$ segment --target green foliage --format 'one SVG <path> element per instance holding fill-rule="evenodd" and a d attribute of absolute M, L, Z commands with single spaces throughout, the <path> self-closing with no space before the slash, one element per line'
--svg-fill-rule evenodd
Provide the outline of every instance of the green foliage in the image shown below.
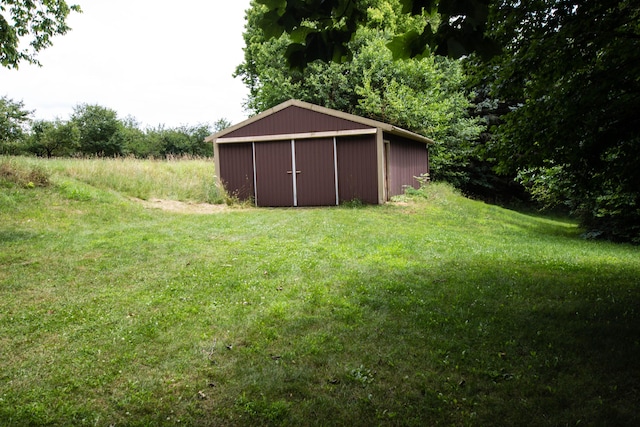
<path fill-rule="evenodd" d="M 80 136 L 80 152 L 86 155 L 109 156 L 123 155 L 123 145 L 122 122 L 118 119 L 116 111 L 108 108 L 97 105 L 82 104 L 75 107 L 70 120 L 77 126 Z"/>
<path fill-rule="evenodd" d="M 28 141 L 29 151 L 37 155 L 48 157 L 69 156 L 77 153 L 80 147 L 80 132 L 75 122 L 71 121 L 62 121 L 58 119 L 52 122 L 44 121 L 36 121 L 32 124 L 31 131 Z"/>
<path fill-rule="evenodd" d="M 103 157 L 132 156 L 140 158 L 164 158 L 179 156 L 212 157 L 214 148 L 203 140 L 212 133 L 210 125 L 183 126 L 175 128 L 158 127 L 142 129 L 140 124 L 134 117 L 119 118 L 114 110 L 98 105 L 81 104 L 74 108 L 74 112 L 68 121 L 57 119 L 53 121 L 38 120 L 32 123 L 30 132 L 12 146 L 11 153 L 32 153 L 42 157 L 91 156 Z M 228 126 L 228 122 L 221 118 L 218 124 Z"/>
<path fill-rule="evenodd" d="M 40 65 L 35 55 L 40 51 L 52 45 L 51 39 L 56 35 L 62 35 L 69 31 L 70 27 L 66 24 L 66 19 L 71 12 L 82 12 L 79 5 L 69 5 L 63 0 L 3 0 L 0 4 L 0 65 L 9 68 L 17 68 L 22 61 Z"/>
<path fill-rule="evenodd" d="M 640 222 L 640 169 L 637 162 L 640 157 L 640 118 L 640 80 L 640 10 L 636 0 L 589 0 L 585 1 L 531 0 L 516 2 L 500 0 L 465 1 L 445 0 L 405 0 L 397 2 L 409 16 L 429 16 L 429 26 L 395 29 L 387 45 L 397 58 L 420 58 L 432 52 L 455 57 L 475 52 L 483 61 L 472 61 L 472 68 L 484 68 L 484 79 L 477 89 L 491 88 L 491 99 L 513 106 L 514 111 L 502 117 L 490 144 L 481 148 L 488 156 L 473 168 L 482 171 L 496 161 L 500 170 L 510 176 L 562 166 L 562 181 L 551 181 L 552 173 L 542 172 L 546 179 L 537 181 L 536 195 L 556 193 L 553 198 L 569 206 L 594 233 L 614 239 L 640 241 L 636 225 Z M 317 58 L 338 62 L 354 59 L 358 48 L 353 42 L 361 28 L 385 22 L 383 8 L 367 9 L 374 3 L 365 0 L 328 2 L 302 0 L 278 2 L 264 0 L 260 17 L 254 22 L 267 39 L 289 35 L 283 54 L 294 67 L 310 67 Z M 480 176 L 464 178 L 483 186 L 491 186 L 491 180 Z M 551 185 L 544 190 L 539 187 L 545 182 Z"/>
<path fill-rule="evenodd" d="M 231 126 L 232 126 L 232 124 L 228 119 L 224 118 L 220 118 L 214 122 L 213 129 L 214 132 L 218 132 L 223 130 Z"/>
<path fill-rule="evenodd" d="M 211 144 L 205 142 L 204 139 L 211 134 L 211 128 L 207 125 L 200 125 L 191 127 L 185 126 L 174 128 L 166 128 L 162 126 L 146 129 L 140 139 L 142 150 L 129 147 L 129 153 L 133 154 L 137 157 L 152 157 L 165 158 L 173 156 L 192 155 L 192 156 L 209 157 L 213 156 L 213 148 Z"/>
<path fill-rule="evenodd" d="M 507 48 L 505 54 L 494 59 L 485 78 L 497 98 L 521 100 L 514 110 L 505 116 L 503 124 L 496 129 L 496 137 L 488 146 L 490 155 L 497 159 L 502 170 L 512 173 L 519 171 L 536 196 L 569 206 L 595 234 L 605 237 L 640 242 L 640 163 L 640 115 L 640 79 L 640 9 L 634 1 L 623 0 L 612 2 L 599 0 L 560 2 L 550 0 L 542 2 L 521 2 L 516 8 L 509 2 L 496 2 L 492 16 L 492 31 Z"/>
<path fill-rule="evenodd" d="M 393 124 L 425 135 L 436 141 L 432 149 L 432 176 L 434 180 L 447 180 L 459 186 L 467 180 L 469 160 L 472 154 L 471 143 L 483 128 L 478 120 L 468 117 L 469 98 L 463 89 L 465 78 L 460 62 L 431 56 L 418 59 L 395 61 L 386 46 L 395 31 L 421 29 L 430 24 L 425 16 L 409 17 L 401 13 L 402 5 L 400 1 L 373 1 L 368 3 L 367 13 L 371 18 L 369 25 L 358 29 L 349 45 L 352 55 L 351 61 L 345 63 L 314 61 L 303 70 L 292 69 L 281 60 L 293 35 L 286 35 L 268 40 L 258 23 L 266 9 L 258 5 L 248 11 L 247 16 L 245 60 L 237 69 L 236 74 L 242 77 L 250 92 L 246 107 L 255 112 L 261 112 L 291 98 L 298 99 Z"/>
<path fill-rule="evenodd" d="M 3 95 L 0 99 L 0 154 L 15 154 L 16 151 L 19 151 L 19 145 L 24 140 L 25 134 L 25 127 L 30 121 L 30 116 L 32 112 L 25 109 L 23 101 L 14 101 Z"/>
<path fill-rule="evenodd" d="M 284 54 L 290 66 L 302 69 L 316 60 L 343 62 L 351 59 L 355 53 L 351 42 L 359 29 L 363 26 L 381 24 L 390 29 L 385 19 L 385 13 L 391 9 L 398 15 L 429 18 L 433 24 L 417 28 L 393 29 L 395 38 L 388 43 L 395 56 L 404 58 L 425 55 L 435 52 L 456 58 L 474 51 L 489 55 L 497 52 L 497 46 L 484 35 L 489 7 L 489 0 L 463 2 L 452 0 L 399 0 L 395 1 L 373 0 L 341 0 L 329 2 L 321 0 L 292 0 L 286 1 L 256 0 L 264 11 L 255 23 L 263 32 L 267 39 L 279 38 L 284 32 L 292 37 Z"/>

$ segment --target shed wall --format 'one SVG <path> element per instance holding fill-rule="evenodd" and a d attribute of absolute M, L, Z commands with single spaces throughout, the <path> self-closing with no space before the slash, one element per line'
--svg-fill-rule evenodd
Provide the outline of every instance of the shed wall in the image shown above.
<path fill-rule="evenodd" d="M 390 143 L 388 154 L 388 181 L 389 197 L 400 195 L 404 193 L 404 186 L 411 186 L 415 188 L 419 188 L 419 182 L 415 177 L 429 172 L 429 154 L 426 144 L 394 136 L 389 137 Z"/>
<path fill-rule="evenodd" d="M 242 144 L 221 144 L 218 146 L 219 168 L 218 174 L 221 182 L 230 195 L 236 197 L 241 200 L 246 200 L 254 198 L 254 180 L 252 143 L 244 143 Z"/>
<path fill-rule="evenodd" d="M 240 128 L 225 135 L 225 138 L 270 135 L 276 135 L 315 132 L 322 132 L 344 130 L 367 129 L 365 125 L 341 118 L 302 108 L 295 106 L 291 106 Z"/>

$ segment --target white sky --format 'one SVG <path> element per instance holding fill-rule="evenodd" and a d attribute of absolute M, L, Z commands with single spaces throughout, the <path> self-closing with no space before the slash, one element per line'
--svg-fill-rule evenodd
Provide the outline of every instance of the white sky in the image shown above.
<path fill-rule="evenodd" d="M 84 103 L 101 105 L 117 111 L 119 117 L 133 116 L 145 127 L 163 124 L 169 127 L 207 123 L 212 124 L 222 117 L 235 124 L 248 117 L 242 106 L 248 92 L 240 79 L 232 77 L 234 70 L 243 60 L 244 11 L 249 8 L 250 0 L 67 0 L 68 4 L 80 4 L 83 14 L 72 13 L 67 21 L 72 28 L 66 35 L 54 37 L 52 46 L 38 55 L 42 68 L 23 63 L 17 71 L 0 67 L 0 96 L 6 95 L 15 101 L 23 101 L 27 110 L 35 110 L 33 117 L 37 119 L 68 119 L 76 105 Z"/>

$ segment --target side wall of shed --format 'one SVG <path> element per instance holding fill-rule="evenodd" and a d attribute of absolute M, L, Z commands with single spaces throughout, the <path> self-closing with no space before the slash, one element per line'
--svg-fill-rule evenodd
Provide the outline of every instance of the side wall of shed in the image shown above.
<path fill-rule="evenodd" d="M 403 194 L 405 186 L 411 186 L 415 188 L 419 188 L 420 183 L 415 177 L 429 173 L 429 152 L 426 144 L 399 137 L 394 135 L 385 135 L 385 139 L 389 141 L 389 145 L 387 153 L 388 157 L 387 161 L 388 169 L 387 173 L 389 197 L 391 197 Z"/>

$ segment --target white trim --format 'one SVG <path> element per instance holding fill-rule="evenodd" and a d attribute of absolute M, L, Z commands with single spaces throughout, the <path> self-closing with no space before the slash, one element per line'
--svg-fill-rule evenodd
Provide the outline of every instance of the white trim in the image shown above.
<path fill-rule="evenodd" d="M 289 134 L 266 135 L 239 137 L 223 137 L 217 138 L 215 142 L 219 144 L 230 143 L 257 142 L 272 141 L 298 139 L 323 138 L 345 136 L 351 136 L 373 134 L 377 132 L 377 128 L 365 128 L 367 129 L 344 130 L 334 131 L 301 133 Z"/>
<path fill-rule="evenodd" d="M 377 180 L 378 204 L 384 204 L 386 200 L 384 177 L 384 161 L 385 163 L 384 155 L 384 151 L 383 130 L 379 128 L 376 137 L 376 145 L 377 167 Z"/>
<path fill-rule="evenodd" d="M 295 139 L 291 139 L 291 148 L 292 166 L 293 200 L 293 206 L 296 207 L 298 206 L 297 193 L 297 177 L 296 162 L 295 143 Z"/>
<path fill-rule="evenodd" d="M 258 206 L 257 197 L 257 179 L 256 164 L 256 160 L 255 143 L 252 143 L 252 152 L 253 172 L 254 196 L 254 203 L 257 207 Z"/>
<path fill-rule="evenodd" d="M 336 202 L 336 206 L 340 205 L 339 204 L 339 189 L 338 180 L 337 149 L 337 139 L 334 135 L 333 140 L 333 144 L 334 166 L 334 172 L 335 188 Z"/>

